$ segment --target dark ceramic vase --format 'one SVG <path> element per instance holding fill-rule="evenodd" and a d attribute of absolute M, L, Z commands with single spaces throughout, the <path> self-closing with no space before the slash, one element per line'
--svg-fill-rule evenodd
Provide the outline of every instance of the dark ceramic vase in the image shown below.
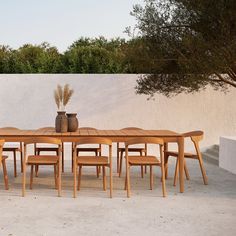
<path fill-rule="evenodd" d="M 73 132 L 77 131 L 79 123 L 78 124 L 78 120 L 76 116 L 78 114 L 74 113 L 67 113 L 68 125 L 68 132 Z"/>
<path fill-rule="evenodd" d="M 57 112 L 58 114 L 56 118 L 55 125 L 56 132 L 60 132 L 63 133 L 68 131 L 68 123 L 66 115 L 66 112 L 63 111 L 59 111 Z"/>

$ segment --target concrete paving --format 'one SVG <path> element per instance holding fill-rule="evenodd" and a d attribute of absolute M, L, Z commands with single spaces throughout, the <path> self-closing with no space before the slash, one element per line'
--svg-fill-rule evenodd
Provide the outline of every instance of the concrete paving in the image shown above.
<path fill-rule="evenodd" d="M 81 190 L 76 199 L 72 199 L 72 175 L 70 171 L 70 162 L 66 160 L 66 171 L 63 175 L 63 197 L 58 198 L 57 193 L 53 186 L 53 173 L 50 167 L 40 168 L 39 178 L 35 178 L 33 190 L 27 190 L 25 199 L 21 197 L 21 174 L 17 178 L 13 177 L 12 161 L 8 160 L 7 164 L 9 174 L 10 190 L 5 191 L 1 171 L 0 175 L 0 236 L 54 236 L 95 235 L 164 235 L 192 235 L 215 235 L 236 235 L 236 176 L 209 163 L 205 164 L 209 180 L 209 186 L 203 185 L 198 163 L 191 160 L 187 161 L 190 173 L 191 180 L 186 182 L 186 193 L 179 193 L 179 188 L 172 186 L 173 180 L 174 162 L 170 161 L 170 175 L 166 183 L 168 196 L 164 199 L 161 192 L 160 171 L 158 167 L 154 169 L 155 178 L 153 191 L 149 190 L 149 175 L 147 174 L 144 179 L 140 179 L 140 169 L 132 168 L 132 177 L 131 181 L 132 195 L 130 199 L 126 199 L 126 193 L 123 189 L 124 185 L 124 177 L 120 178 L 114 172 L 114 199 L 109 199 L 109 191 L 105 192 L 102 189 L 102 179 L 95 176 L 95 168 L 85 168 L 83 173 Z"/>

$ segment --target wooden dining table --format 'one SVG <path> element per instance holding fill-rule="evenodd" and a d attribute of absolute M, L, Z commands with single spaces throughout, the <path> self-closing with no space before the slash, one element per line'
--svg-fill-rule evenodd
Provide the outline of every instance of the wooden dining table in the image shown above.
<path fill-rule="evenodd" d="M 6 143 L 7 142 L 24 142 L 24 140 L 33 137 L 54 137 L 59 139 L 63 142 L 77 142 L 80 137 L 104 137 L 108 138 L 114 142 L 124 142 L 132 138 L 139 137 L 156 137 L 161 138 L 165 141 L 164 150 L 167 151 L 168 149 L 168 143 L 177 143 L 178 147 L 179 157 L 179 180 L 180 192 L 183 193 L 184 191 L 184 137 L 179 133 L 173 131 L 167 130 L 101 130 L 79 129 L 75 132 L 58 133 L 50 129 L 41 131 L 39 130 L 16 130 L 0 129 L 0 139 L 4 139 Z"/>

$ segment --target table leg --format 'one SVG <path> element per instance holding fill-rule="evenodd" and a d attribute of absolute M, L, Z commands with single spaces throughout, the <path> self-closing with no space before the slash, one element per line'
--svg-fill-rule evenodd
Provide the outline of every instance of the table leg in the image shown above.
<path fill-rule="evenodd" d="M 77 184 L 76 180 L 77 176 L 77 171 L 78 167 L 76 161 L 77 163 L 77 155 L 76 157 L 77 152 L 75 143 L 73 141 L 72 146 L 72 160 L 73 166 L 72 164 L 73 168 L 74 181 L 74 185 L 73 196 L 75 199 L 77 195 L 77 191 L 76 184 Z M 80 176 L 77 177 L 81 177 L 80 178 L 78 182 L 78 186 L 77 187 L 80 187 L 81 178 L 82 166 L 80 166 L 79 169 L 80 173 L 79 171 Z"/>
<path fill-rule="evenodd" d="M 168 151 L 168 144 L 166 141 L 164 144 L 164 161 L 165 175 L 166 180 L 168 177 L 168 156 L 166 152 Z"/>
<path fill-rule="evenodd" d="M 179 157 L 178 155 L 179 161 L 179 178 L 180 188 L 180 192 L 183 193 L 184 191 L 184 137 L 179 137 L 178 140 L 178 147 Z"/>

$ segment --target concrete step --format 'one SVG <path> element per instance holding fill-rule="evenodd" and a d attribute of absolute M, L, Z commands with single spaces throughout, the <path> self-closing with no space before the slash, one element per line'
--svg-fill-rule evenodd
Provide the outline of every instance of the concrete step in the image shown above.
<path fill-rule="evenodd" d="M 219 166 L 219 145 L 214 145 L 212 146 L 211 146 L 205 149 L 202 153 L 203 158 L 205 161 L 215 165 Z"/>
<path fill-rule="evenodd" d="M 219 150 L 215 149 L 208 149 L 203 153 L 215 156 L 218 156 L 219 154 Z"/>

